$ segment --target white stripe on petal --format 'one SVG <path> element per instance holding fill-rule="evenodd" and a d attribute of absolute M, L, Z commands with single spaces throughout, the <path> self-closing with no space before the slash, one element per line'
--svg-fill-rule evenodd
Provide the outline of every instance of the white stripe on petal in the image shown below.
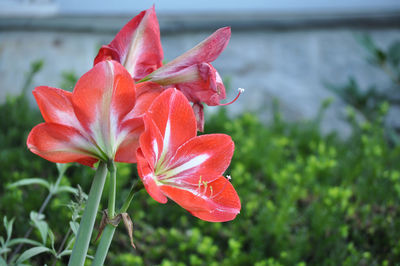
<path fill-rule="evenodd" d="M 191 169 L 200 165 L 206 161 L 210 156 L 207 154 L 201 154 L 203 155 L 199 155 L 193 158 L 179 166 L 173 169 L 168 170 L 165 174 L 165 177 L 162 179 L 167 179 L 174 176 L 178 175 L 180 173 L 189 169 Z"/>
<path fill-rule="evenodd" d="M 160 169 L 161 166 L 165 158 L 165 156 L 168 150 L 170 141 L 171 133 L 170 120 L 168 119 L 165 130 L 164 134 L 163 145 L 160 157 L 156 157 L 158 160 L 156 165 L 156 169 Z M 157 151 L 159 152 L 158 149 Z"/>
<path fill-rule="evenodd" d="M 158 159 L 159 149 L 158 150 L 158 145 L 156 140 L 155 138 L 152 142 L 153 148 L 153 150 L 155 154 L 155 158 Z"/>
<path fill-rule="evenodd" d="M 170 120 L 168 119 L 165 130 L 164 138 L 163 143 L 163 150 L 165 154 L 168 149 L 169 144 L 170 140 L 171 131 L 170 124 Z"/>

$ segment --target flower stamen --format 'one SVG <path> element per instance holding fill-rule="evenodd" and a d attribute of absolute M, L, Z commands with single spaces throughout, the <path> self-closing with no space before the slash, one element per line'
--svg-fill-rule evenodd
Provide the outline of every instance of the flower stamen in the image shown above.
<path fill-rule="evenodd" d="M 219 106 L 224 106 L 232 104 L 237 100 L 242 93 L 244 93 L 245 89 L 241 88 L 238 88 L 238 93 L 236 97 L 230 102 L 222 104 L 219 104 Z"/>

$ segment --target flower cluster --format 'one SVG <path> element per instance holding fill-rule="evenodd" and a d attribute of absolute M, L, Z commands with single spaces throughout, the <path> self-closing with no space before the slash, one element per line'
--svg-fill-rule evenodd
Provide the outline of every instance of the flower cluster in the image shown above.
<path fill-rule="evenodd" d="M 138 172 L 146 190 L 153 199 L 161 203 L 166 203 L 168 197 L 195 216 L 206 221 L 219 222 L 233 220 L 239 212 L 241 207 L 239 198 L 230 181 L 222 175 L 229 165 L 234 151 L 234 143 L 228 135 L 214 134 L 197 136 L 197 130 L 202 131 L 204 126 L 203 104 L 214 106 L 221 105 L 221 100 L 225 99 L 225 88 L 219 74 L 211 64 L 225 48 L 230 38 L 230 27 L 220 29 L 193 48 L 175 59 L 163 65 L 163 55 L 157 18 L 153 7 L 142 12 L 126 24 L 110 43 L 101 47 L 94 61 L 94 67 L 80 78 L 72 93 L 60 89 L 43 86 L 36 88 L 33 92 L 45 122 L 34 127 L 28 136 L 27 145 L 32 152 L 50 161 L 59 163 L 76 162 L 93 167 L 97 161 L 111 161 L 131 163 L 137 163 Z"/>

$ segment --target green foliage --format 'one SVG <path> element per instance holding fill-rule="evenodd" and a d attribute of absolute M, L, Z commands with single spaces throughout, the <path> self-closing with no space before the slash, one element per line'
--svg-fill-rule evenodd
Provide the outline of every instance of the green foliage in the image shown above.
<path fill-rule="evenodd" d="M 157 203 L 143 190 L 136 195 L 128 211 L 134 223 L 134 242 L 137 248 L 133 249 L 123 226 L 117 229 L 106 265 L 297 265 L 393 265 L 400 260 L 400 145 L 388 140 L 388 133 L 383 125 L 388 106 L 385 100 L 372 103 L 374 113 L 364 123 L 356 119 L 355 110 L 368 106 L 373 94 L 369 94 L 361 101 L 357 97 L 349 103 L 348 119 L 353 128 L 353 135 L 343 141 L 334 134 L 322 135 L 319 128 L 325 109 L 329 107 L 330 99 L 323 103 L 319 114 L 314 120 L 288 123 L 282 119 L 277 101 L 272 107 L 273 121 L 267 125 L 258 120 L 257 115 L 248 113 L 230 120 L 223 109 L 206 122 L 206 133 L 223 133 L 231 135 L 236 146 L 231 166 L 226 173 L 232 176 L 232 182 L 242 201 L 242 210 L 235 220 L 227 223 L 208 223 L 195 218 L 171 201 L 164 205 Z M 57 190 L 54 186 L 58 168 L 31 153 L 24 146 L 29 129 L 41 121 L 40 113 L 30 110 L 27 98 L 23 95 L 15 98 L 8 97 L 5 103 L 0 106 L 0 161 L 2 186 L 0 186 L 0 213 L 16 219 L 3 218 L 3 224 L 0 228 L 0 253 L 9 253 L 20 241 L 26 244 L 17 260 L 39 265 L 49 264 L 54 257 L 60 257 L 59 266 L 66 262 L 85 198 L 79 187 L 77 191 L 58 190 L 63 187 L 76 187 L 79 183 L 84 191 L 88 191 L 94 172 L 87 167 L 71 166 L 65 173 L 68 178 L 62 178 Z M 132 184 L 137 178 L 135 165 L 118 164 L 117 185 L 118 196 L 117 209 L 127 195 Z M 370 50 L 375 52 L 377 62 L 389 62 L 393 65 L 399 61 L 393 54 L 399 53 L 396 44 L 390 48 L 392 56 L 387 56 L 385 51 L 378 51 L 367 41 Z M 41 217 L 37 212 L 44 199 L 50 191 L 57 193 Z M 34 228 L 30 241 L 22 238 L 29 227 L 28 219 Z M 58 251 L 65 235 L 71 235 L 66 244 L 64 253 Z M 73 75 L 69 75 L 64 87 L 73 87 Z M 63 192 L 77 192 L 76 200 L 71 202 L 72 193 Z M 0 265 L 3 259 L 0 255 Z"/>

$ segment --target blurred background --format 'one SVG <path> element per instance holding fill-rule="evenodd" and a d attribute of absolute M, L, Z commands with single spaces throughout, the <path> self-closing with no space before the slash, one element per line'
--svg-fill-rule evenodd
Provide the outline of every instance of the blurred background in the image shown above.
<path fill-rule="evenodd" d="M 39 184 L 27 187 L 9 185 L 24 178 L 39 177 L 55 182 L 57 171 L 55 166 L 29 153 L 24 144 L 29 129 L 42 120 L 30 92 L 35 86 L 46 85 L 71 90 L 79 77 L 91 68 L 99 47 L 110 42 L 123 25 L 142 10 L 149 8 L 154 2 L 160 25 L 164 57 L 168 61 L 188 50 L 220 27 L 232 26 L 232 35 L 229 45 L 213 64 L 223 78 L 228 89 L 228 99 L 233 99 L 238 87 L 246 88 L 245 93 L 231 107 L 207 107 L 206 131 L 230 134 L 236 143 L 236 152 L 229 172 L 242 200 L 243 210 L 234 222 L 223 224 L 210 224 L 195 219 L 172 203 L 163 206 L 153 201 L 142 191 L 130 210 L 135 225 L 134 238 L 138 249 L 132 250 L 122 228 L 117 234 L 108 265 L 326 265 L 393 265 L 400 260 L 400 143 L 399 138 L 400 118 L 400 0 L 356 0 L 212 1 L 120 1 L 92 0 L 85 1 L 17 0 L 0 0 L 0 148 L 1 181 L 4 185 L 0 190 L 0 213 L 22 224 L 32 210 L 38 210 L 48 191 Z M 56 235 L 56 246 L 61 244 L 71 213 L 66 204 L 74 197 L 60 193 L 44 212 L 46 220 Z M 85 191 L 90 185 L 92 170 L 72 166 L 61 183 L 74 188 L 79 183 Z M 120 195 L 125 195 L 137 172 L 132 166 L 120 165 Z M 42 253 L 30 262 L 38 265 L 53 260 L 51 254 Z M 14 230 L 15 237 L 22 237 L 30 226 L 24 225 Z M 56 261 L 61 266 L 66 258 Z M 51 245 L 46 239 L 43 245 Z"/>

